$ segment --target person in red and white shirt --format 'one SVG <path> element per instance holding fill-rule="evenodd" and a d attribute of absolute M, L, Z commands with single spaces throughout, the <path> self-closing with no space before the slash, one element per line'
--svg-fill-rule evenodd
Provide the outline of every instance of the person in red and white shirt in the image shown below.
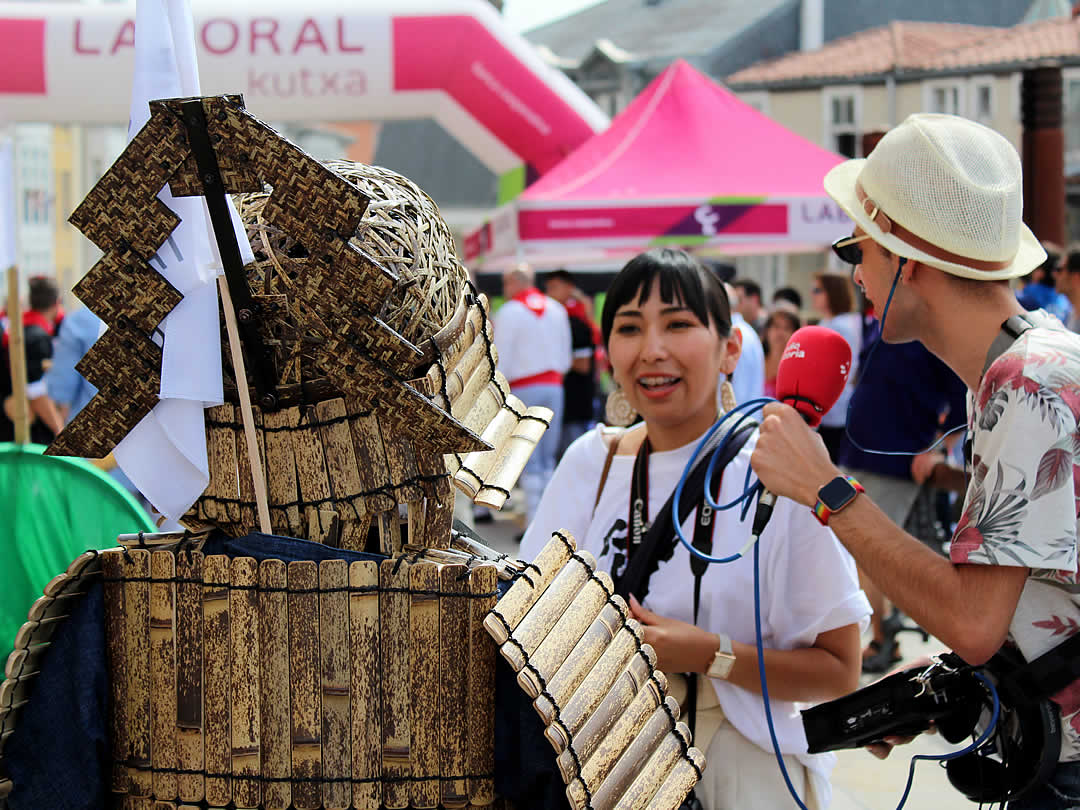
<path fill-rule="evenodd" d="M 564 408 L 563 375 L 571 368 L 572 357 L 570 324 L 565 308 L 552 298 L 543 294 L 535 285 L 534 273 L 528 265 L 521 265 L 503 274 L 503 293 L 506 300 L 493 317 L 494 339 L 498 353 L 499 367 L 509 382 L 512 392 L 527 405 L 548 407 L 554 412 L 551 424 L 539 442 L 521 476 L 521 486 L 525 494 L 526 519 L 531 521 L 544 489 L 554 470 Z"/>

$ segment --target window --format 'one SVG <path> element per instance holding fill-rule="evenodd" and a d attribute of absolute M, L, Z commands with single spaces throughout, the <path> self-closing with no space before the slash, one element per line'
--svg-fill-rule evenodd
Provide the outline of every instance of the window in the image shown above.
<path fill-rule="evenodd" d="M 973 79 L 971 85 L 971 104 L 970 117 L 974 120 L 988 126 L 992 126 L 994 117 L 994 90 L 993 79 Z"/>
<path fill-rule="evenodd" d="M 924 107 L 927 112 L 960 115 L 965 115 L 964 94 L 962 85 L 958 82 L 930 82 L 925 85 L 924 100 Z"/>
<path fill-rule="evenodd" d="M 838 87 L 826 89 L 824 96 L 825 116 L 825 147 L 850 158 L 858 157 L 861 152 L 860 137 L 861 109 L 861 87 Z"/>
<path fill-rule="evenodd" d="M 618 107 L 618 95 L 615 91 L 603 92 L 595 91 L 589 94 L 595 103 L 610 116 L 613 117 L 620 111 Z"/>

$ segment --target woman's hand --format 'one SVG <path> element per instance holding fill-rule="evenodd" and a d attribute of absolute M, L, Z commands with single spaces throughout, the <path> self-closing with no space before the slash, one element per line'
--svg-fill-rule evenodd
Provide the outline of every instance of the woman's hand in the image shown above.
<path fill-rule="evenodd" d="M 711 662 L 720 644 L 716 636 L 692 624 L 659 615 L 644 608 L 632 594 L 629 601 L 632 616 L 643 625 L 644 641 L 653 647 L 657 655 L 657 667 L 663 671 L 672 673 L 691 672 L 704 673 Z"/>

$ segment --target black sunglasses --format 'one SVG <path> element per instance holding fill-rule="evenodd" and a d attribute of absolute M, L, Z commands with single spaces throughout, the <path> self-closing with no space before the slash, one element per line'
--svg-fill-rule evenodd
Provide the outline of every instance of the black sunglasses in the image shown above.
<path fill-rule="evenodd" d="M 863 235 L 846 237 L 838 240 L 832 244 L 832 248 L 835 254 L 843 261 L 852 265 L 857 265 L 861 264 L 863 260 L 863 256 L 861 247 L 858 243 L 871 237 L 867 233 Z"/>

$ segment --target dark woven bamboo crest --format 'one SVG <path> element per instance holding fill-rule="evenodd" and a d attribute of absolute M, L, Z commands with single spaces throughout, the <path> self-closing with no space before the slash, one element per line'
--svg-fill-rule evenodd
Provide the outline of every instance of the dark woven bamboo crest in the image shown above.
<path fill-rule="evenodd" d="M 321 164 L 248 113 L 237 96 L 202 98 L 206 131 L 220 174 L 218 186 L 234 194 L 256 258 L 241 270 L 248 301 L 237 314 L 251 339 L 244 342 L 260 458 L 274 532 L 354 549 L 401 550 L 395 509 L 407 503 L 411 543 L 427 547 L 448 546 L 453 482 L 479 502 L 501 507 L 550 416 L 544 409 L 526 409 L 498 372 L 485 299 L 472 293 L 449 230 L 432 201 L 404 176 L 356 163 Z M 100 457 L 108 453 L 157 403 L 162 348 L 154 333 L 181 297 L 150 264 L 179 221 L 155 196 L 166 182 L 175 196 L 200 195 L 206 191 L 186 125 L 184 99 L 151 102 L 151 118 L 70 218 L 105 253 L 73 291 L 110 326 L 78 366 L 100 392 L 50 447 L 49 453 Z M 185 521 L 192 528 L 217 527 L 236 537 L 255 527 L 256 504 L 250 457 L 245 450 L 236 376 L 228 352 L 223 355 L 226 404 L 206 411 L 210 484 Z"/>

